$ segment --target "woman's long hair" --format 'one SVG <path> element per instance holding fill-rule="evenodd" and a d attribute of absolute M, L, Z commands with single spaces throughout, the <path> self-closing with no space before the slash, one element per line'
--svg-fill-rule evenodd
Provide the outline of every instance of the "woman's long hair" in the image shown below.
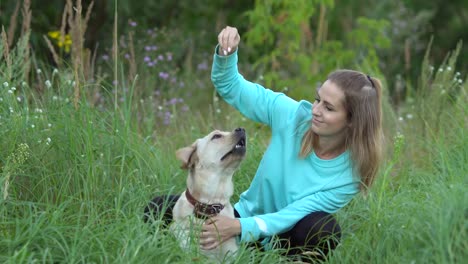
<path fill-rule="evenodd" d="M 383 141 L 381 100 L 382 90 L 381 83 L 378 79 L 369 76 L 357 71 L 347 70 L 338 70 L 331 73 L 327 78 L 339 87 L 344 93 L 344 106 L 347 112 L 348 121 L 351 125 L 346 133 L 345 146 L 350 152 L 354 171 L 361 177 L 361 184 L 360 189 L 365 192 L 372 184 L 378 172 L 382 157 L 382 147 Z M 318 144 L 318 136 L 310 129 L 303 135 L 300 154 L 301 158 L 309 155 Z"/>

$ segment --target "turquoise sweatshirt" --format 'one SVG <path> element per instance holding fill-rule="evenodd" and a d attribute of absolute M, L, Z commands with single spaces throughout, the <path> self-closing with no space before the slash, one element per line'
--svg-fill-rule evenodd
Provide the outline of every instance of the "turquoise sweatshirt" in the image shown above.
<path fill-rule="evenodd" d="M 241 194 L 240 199 L 234 206 L 240 216 L 239 220 L 241 225 L 241 242 L 250 242 L 288 231 L 300 220 L 312 212 L 321 211 L 332 213 L 345 206 L 358 193 L 359 179 L 353 176 L 349 150 L 333 159 L 327 160 L 320 159 L 314 152 L 305 158 L 299 157 L 302 136 L 310 126 L 312 117 L 312 103 L 305 101 L 298 102 L 283 94 L 265 88 L 258 84 L 247 81 L 238 71 L 237 64 L 238 59 L 237 51 L 228 56 L 219 56 L 216 48 L 212 69 L 212 81 L 216 89 L 226 102 L 238 110 L 246 117 L 254 121 L 268 125 L 272 131 L 271 141 L 262 159 L 249 188 Z"/>

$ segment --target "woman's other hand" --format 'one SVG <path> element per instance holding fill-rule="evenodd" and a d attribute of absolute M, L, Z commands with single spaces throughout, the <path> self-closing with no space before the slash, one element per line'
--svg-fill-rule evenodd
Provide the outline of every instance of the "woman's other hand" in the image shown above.
<path fill-rule="evenodd" d="M 237 48 L 239 44 L 240 40 L 240 36 L 237 30 L 237 28 L 228 26 L 226 26 L 219 34 L 218 36 L 219 48 L 218 54 L 222 56 L 224 55 L 225 56 L 230 54 L 234 52 Z"/>
<path fill-rule="evenodd" d="M 216 248 L 221 244 L 227 240 L 241 233 L 240 220 L 224 216 L 219 215 L 212 218 L 206 220 L 202 227 L 200 238 L 200 245 L 202 249 L 206 250 L 210 250 Z"/>

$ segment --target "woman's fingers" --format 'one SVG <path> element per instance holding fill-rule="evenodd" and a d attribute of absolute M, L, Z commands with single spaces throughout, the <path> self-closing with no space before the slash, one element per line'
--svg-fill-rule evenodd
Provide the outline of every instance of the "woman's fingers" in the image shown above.
<path fill-rule="evenodd" d="M 227 26 L 227 27 L 222 30 L 218 36 L 218 40 L 219 44 L 223 50 L 224 55 L 226 55 L 232 51 L 236 49 L 240 41 L 240 37 L 236 28 Z"/>
<path fill-rule="evenodd" d="M 199 239 L 200 247 L 203 249 L 208 250 L 213 249 L 219 246 L 221 241 L 219 236 L 218 235 L 208 231 L 202 231 L 200 235 L 200 241 Z"/>

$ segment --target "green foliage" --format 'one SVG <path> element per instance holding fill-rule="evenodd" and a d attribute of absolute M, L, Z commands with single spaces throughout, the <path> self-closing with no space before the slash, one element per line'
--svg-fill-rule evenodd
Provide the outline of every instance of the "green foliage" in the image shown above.
<path fill-rule="evenodd" d="M 299 99 L 312 97 L 314 93 L 310 86 L 318 85 L 332 71 L 338 68 L 354 68 L 358 65 L 365 65 L 374 72 L 379 70 L 377 51 L 388 48 L 391 41 L 383 34 L 388 26 L 388 22 L 384 20 L 375 20 L 361 17 L 357 20 L 356 27 L 347 34 L 346 41 L 336 40 L 329 40 L 325 37 L 327 33 L 326 26 L 329 20 L 326 16 L 327 10 L 334 7 L 334 1 L 316 1 L 312 3 L 308 1 L 257 1 L 254 9 L 245 13 L 249 19 L 251 26 L 245 37 L 248 47 L 253 49 L 256 57 L 253 66 L 262 77 L 260 81 L 278 91 L 288 92 L 291 96 Z M 311 28 L 308 21 L 318 19 L 317 25 Z"/>

